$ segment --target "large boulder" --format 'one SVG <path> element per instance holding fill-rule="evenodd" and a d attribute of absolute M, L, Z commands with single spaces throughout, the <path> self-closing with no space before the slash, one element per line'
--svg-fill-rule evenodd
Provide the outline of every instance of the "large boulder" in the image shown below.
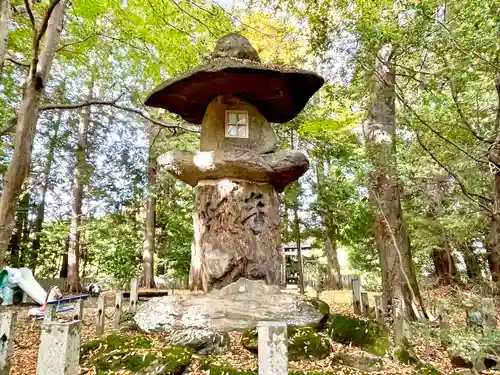
<path fill-rule="evenodd" d="M 329 309 L 326 303 L 317 299 L 304 296 L 298 294 L 282 293 L 277 286 L 268 286 L 262 281 L 252 281 L 243 278 L 219 290 L 215 290 L 207 294 L 199 295 L 170 296 L 152 299 L 140 306 L 133 319 L 143 331 L 163 331 L 193 329 L 206 329 L 220 332 L 243 331 L 249 328 L 255 328 L 259 321 L 282 321 L 291 326 L 305 326 L 320 328 L 328 316 Z"/>

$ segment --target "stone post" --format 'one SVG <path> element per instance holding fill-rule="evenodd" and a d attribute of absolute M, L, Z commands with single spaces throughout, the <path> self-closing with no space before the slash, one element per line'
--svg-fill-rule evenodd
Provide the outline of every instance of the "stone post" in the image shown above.
<path fill-rule="evenodd" d="M 368 297 L 368 293 L 366 292 L 361 292 L 361 302 L 363 314 L 364 316 L 369 317 L 370 315 L 370 309 Z"/>
<path fill-rule="evenodd" d="M 374 295 L 375 313 L 375 317 L 377 321 L 381 324 L 385 324 L 385 312 L 383 308 L 382 301 L 382 296 L 380 295 L 376 295 L 375 297 Z"/>
<path fill-rule="evenodd" d="M 287 324 L 283 322 L 261 322 L 257 325 L 258 335 L 258 349 L 259 375 L 288 375 L 288 349 L 287 328 Z"/>
<path fill-rule="evenodd" d="M 121 315 L 122 308 L 122 304 L 123 294 L 121 293 L 117 293 L 115 297 L 115 311 L 114 320 L 113 324 L 116 329 L 118 329 L 120 325 Z"/>
<path fill-rule="evenodd" d="M 11 367 L 11 359 L 13 355 L 13 346 L 14 336 L 16 317 L 16 313 L 9 311 L 0 314 L 0 375 L 9 375 Z"/>
<path fill-rule="evenodd" d="M 361 280 L 358 275 L 352 279 L 352 287 L 353 307 L 354 313 L 357 315 L 361 315 L 362 311 L 361 302 Z"/>
<path fill-rule="evenodd" d="M 444 304 L 439 302 L 438 309 L 439 325 L 440 329 L 445 330 L 449 329 L 449 317 L 448 310 Z"/>
<path fill-rule="evenodd" d="M 105 296 L 101 295 L 98 298 L 98 310 L 96 324 L 96 335 L 102 335 L 104 332 L 105 318 L 106 304 L 106 300 Z"/>
<path fill-rule="evenodd" d="M 48 304 L 47 303 L 45 307 L 44 314 L 43 323 L 46 324 L 50 323 L 55 320 L 56 310 L 56 305 Z"/>
<path fill-rule="evenodd" d="M 80 321 L 74 321 L 67 323 L 51 323 L 43 325 L 41 335 L 41 341 L 39 349 L 36 375 L 73 375 L 78 374 L 79 370 L 80 331 Z"/>
<path fill-rule="evenodd" d="M 130 311 L 135 314 L 137 310 L 138 294 L 138 279 L 139 278 L 135 277 L 131 279 L 130 286 Z"/>
<path fill-rule="evenodd" d="M 84 300 L 78 300 L 75 305 L 75 309 L 76 313 L 74 317 L 74 320 L 79 320 L 83 321 L 84 309 Z"/>

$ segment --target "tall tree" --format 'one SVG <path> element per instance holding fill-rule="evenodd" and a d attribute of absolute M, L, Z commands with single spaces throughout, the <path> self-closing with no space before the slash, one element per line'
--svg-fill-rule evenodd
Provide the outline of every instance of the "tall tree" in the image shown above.
<path fill-rule="evenodd" d="M 71 220 L 69 236 L 68 261 L 68 276 L 71 292 L 81 292 L 80 274 L 79 270 L 81 251 L 80 240 L 81 236 L 83 215 L 82 210 L 84 195 L 84 191 L 89 179 L 89 170 L 87 161 L 88 153 L 88 144 L 89 128 L 91 121 L 91 107 L 87 106 L 82 109 L 81 117 L 78 128 L 78 143 L 76 148 L 75 169 L 75 173 L 72 192 L 72 205 Z M 87 100 L 91 101 L 93 97 L 94 83 L 95 77 L 93 72 L 88 87 L 88 95 Z"/>
<path fill-rule="evenodd" d="M 59 42 L 63 24 L 64 15 L 66 10 L 67 0 L 51 0 L 49 6 L 44 15 L 41 25 L 37 27 L 35 18 L 28 2 L 26 2 L 27 10 L 31 21 L 33 37 L 32 48 L 32 57 L 21 104 L 18 112 L 17 119 L 14 150 L 12 156 L 11 162 L 5 175 L 0 203 L 0 265 L 4 265 L 6 252 L 14 224 L 17 203 L 23 183 L 27 176 L 30 166 L 41 94 L 42 94 L 51 68 L 56 48 Z M 43 47 L 40 51 L 40 45 L 44 36 L 45 36 Z"/>
<path fill-rule="evenodd" d="M 156 138 L 158 136 L 159 130 L 157 126 L 151 124 L 149 127 L 149 142 L 148 165 L 147 170 L 148 182 L 146 206 L 143 251 L 143 266 L 141 278 L 141 286 L 149 288 L 155 288 L 154 273 L 155 234 L 156 232 L 156 199 L 157 189 L 156 185 L 157 175 L 157 164 L 153 149 Z"/>
<path fill-rule="evenodd" d="M 12 11 L 10 1 L 8 0 L 0 0 L 0 73 L 3 69 L 3 68 L 7 52 L 8 44 L 9 26 L 10 16 Z"/>
<path fill-rule="evenodd" d="M 383 297 L 387 305 L 392 305 L 392 298 L 404 298 L 408 311 L 413 317 L 420 318 L 423 312 L 422 301 L 412 263 L 412 258 L 409 238 L 406 228 L 400 202 L 400 186 L 398 180 L 396 163 L 394 151 L 395 147 L 396 120 L 395 115 L 395 96 L 394 53 L 392 45 L 386 44 L 381 47 L 376 56 L 375 63 L 371 101 L 363 127 L 367 154 L 373 166 L 373 170 L 369 176 L 371 205 L 374 216 L 374 229 L 377 247 L 379 252 L 382 275 Z"/>

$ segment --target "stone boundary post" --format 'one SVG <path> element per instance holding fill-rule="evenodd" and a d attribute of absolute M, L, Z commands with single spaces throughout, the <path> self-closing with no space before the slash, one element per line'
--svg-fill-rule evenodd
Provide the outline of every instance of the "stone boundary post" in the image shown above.
<path fill-rule="evenodd" d="M 120 325 L 122 306 L 123 294 L 121 293 L 117 293 L 115 297 L 115 308 L 114 319 L 113 324 L 116 329 L 118 329 Z"/>
<path fill-rule="evenodd" d="M 7 311 L 0 314 L 0 375 L 9 375 L 11 367 L 11 359 L 13 355 L 13 346 L 15 327 L 16 320 L 17 314 L 11 311 Z"/>
<path fill-rule="evenodd" d="M 370 315 L 370 308 L 369 304 L 368 293 L 366 292 L 361 292 L 361 299 L 362 311 L 364 316 L 369 317 Z"/>
<path fill-rule="evenodd" d="M 96 324 L 96 335 L 102 335 L 104 332 L 105 320 L 106 304 L 106 300 L 105 296 L 101 295 L 98 298 L 98 307 L 97 305 L 98 310 Z"/>
<path fill-rule="evenodd" d="M 132 313 L 136 313 L 137 309 L 138 295 L 138 279 L 139 278 L 135 277 L 131 279 L 130 286 L 130 310 Z"/>
<path fill-rule="evenodd" d="M 260 322 L 257 326 L 258 334 L 258 353 L 259 375 L 288 375 L 288 349 L 287 324 L 283 322 Z"/>
<path fill-rule="evenodd" d="M 405 305 L 404 300 L 395 297 L 392 301 L 393 316 L 394 322 L 394 341 L 396 346 L 403 344 L 403 342 L 406 336 L 406 332 L 405 311 L 404 312 Z"/>
<path fill-rule="evenodd" d="M 361 315 L 362 313 L 361 296 L 361 280 L 359 276 L 355 276 L 352 280 L 352 287 L 353 307 L 354 313 L 357 315 Z"/>
<path fill-rule="evenodd" d="M 79 371 L 80 332 L 81 321 L 73 321 L 68 323 L 51 323 L 43 325 L 41 335 L 41 341 L 39 349 L 36 375 L 76 375 Z"/>
<path fill-rule="evenodd" d="M 383 308 L 382 300 L 382 296 L 380 295 L 379 295 L 374 296 L 375 313 L 375 317 L 378 322 L 383 325 L 385 324 L 385 312 Z"/>
<path fill-rule="evenodd" d="M 496 315 L 495 302 L 493 298 L 483 298 L 481 301 L 484 320 L 484 323 L 486 327 L 492 328 L 496 328 L 497 326 L 497 320 Z"/>

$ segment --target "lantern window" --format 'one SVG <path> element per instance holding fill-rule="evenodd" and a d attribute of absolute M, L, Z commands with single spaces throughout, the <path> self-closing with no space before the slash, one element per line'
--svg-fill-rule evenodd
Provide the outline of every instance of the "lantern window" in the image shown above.
<path fill-rule="evenodd" d="M 239 111 L 227 110 L 226 113 L 226 124 L 225 131 L 226 137 L 231 138 L 248 138 L 248 111 Z"/>

